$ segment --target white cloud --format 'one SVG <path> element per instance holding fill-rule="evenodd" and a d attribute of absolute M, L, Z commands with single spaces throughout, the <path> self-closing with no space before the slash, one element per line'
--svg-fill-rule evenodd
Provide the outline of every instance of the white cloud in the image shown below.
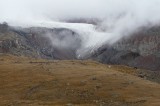
<path fill-rule="evenodd" d="M 160 0 L 0 0 L 0 22 L 7 21 L 9 24 L 20 25 L 26 24 L 31 25 L 35 24 L 37 22 L 47 22 L 58 21 L 59 19 L 74 18 L 94 18 L 103 19 L 103 24 L 99 27 L 103 27 L 103 29 L 106 29 L 106 32 L 99 32 L 97 31 L 93 28 L 89 28 L 87 33 L 87 30 L 83 30 L 85 35 L 87 39 L 84 40 L 86 45 L 85 47 L 91 46 L 94 47 L 98 44 L 99 45 L 103 44 L 104 42 L 107 43 L 111 43 L 115 42 L 121 38 L 128 35 L 143 26 L 150 26 L 155 25 L 160 23 Z M 78 30 L 81 31 L 81 29 Z"/>

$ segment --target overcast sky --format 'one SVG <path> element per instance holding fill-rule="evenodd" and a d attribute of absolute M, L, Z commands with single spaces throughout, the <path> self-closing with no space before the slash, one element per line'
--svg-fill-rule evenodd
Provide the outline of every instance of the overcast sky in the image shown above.
<path fill-rule="evenodd" d="M 48 19 L 57 20 L 65 18 L 114 18 L 119 16 L 120 15 L 126 15 L 130 14 L 134 17 L 132 18 L 137 18 L 137 20 L 152 21 L 158 21 L 156 20 L 160 18 L 160 13 L 159 15 L 160 9 L 160 0 L 0 0 L 0 21 L 11 21 L 32 20 L 39 20 Z"/>
<path fill-rule="evenodd" d="M 63 18 L 84 17 L 88 17 L 92 18 L 97 17 L 104 17 L 105 14 L 104 14 L 106 10 L 104 10 L 106 6 L 105 1 L 106 0 L 0 0 L 0 20 L 4 21 L 5 20 L 22 20 L 20 19 L 28 20 L 33 18 L 36 19 L 51 19 L 58 20 L 59 18 Z"/>

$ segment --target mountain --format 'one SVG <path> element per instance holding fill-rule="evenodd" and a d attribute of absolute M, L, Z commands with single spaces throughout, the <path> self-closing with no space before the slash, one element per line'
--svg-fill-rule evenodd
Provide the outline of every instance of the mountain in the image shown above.
<path fill-rule="evenodd" d="M 74 29 L 82 28 L 80 29 L 85 30 L 83 29 L 88 30 L 86 26 L 86 24 L 84 28 L 83 24 L 76 24 L 69 27 L 66 23 L 65 27 L 61 27 L 65 25 L 58 26 L 59 24 L 54 28 L 50 26 L 46 27 L 25 27 L 27 28 L 8 26 L 7 23 L 2 23 L 4 24 L 0 24 L 0 53 L 7 53 L 19 56 L 25 56 L 37 58 L 56 59 L 60 60 L 64 60 L 79 59 L 77 55 L 77 51 L 82 45 L 82 40 L 79 35 L 81 33 Z M 107 64 L 119 64 L 126 65 L 137 68 L 142 68 L 155 71 L 159 71 L 160 69 L 160 29 L 159 25 L 154 27 L 148 28 L 143 28 L 137 32 L 136 32 L 130 37 L 121 39 L 120 41 L 112 45 L 104 45 L 98 48 L 96 51 L 88 53 L 87 57 L 82 58 L 85 59 L 91 59 Z M 75 27 L 75 25 L 79 25 L 81 27 Z"/>
<path fill-rule="evenodd" d="M 76 51 L 81 45 L 81 40 L 78 35 L 78 34 L 74 32 L 71 30 L 63 28 L 55 28 L 55 29 L 40 27 L 34 27 L 26 28 L 16 27 L 12 27 L 8 26 L 7 30 L 1 31 L 0 34 L 0 53 L 7 53 L 20 56 L 22 55 L 26 56 L 39 58 L 56 59 L 76 59 Z M 51 39 L 52 40 L 58 44 L 53 46 Z M 72 41 L 66 42 L 69 38 L 70 40 L 72 37 Z M 4 26 L 2 23 L 0 26 Z M 65 43 L 67 43 L 67 46 L 65 46 Z M 48 36 L 50 37 L 45 37 Z M 70 46 L 73 45 L 75 46 Z"/>
<path fill-rule="evenodd" d="M 160 84 L 160 44 L 160 27 L 146 28 L 134 33 L 131 37 L 122 39 L 118 42 L 112 45 L 104 45 L 93 51 L 87 50 L 87 55 L 80 60 L 77 56 L 77 50 L 82 47 L 83 42 L 79 34 L 83 34 L 74 29 L 74 25 L 69 27 L 44 27 L 40 26 L 24 27 L 10 26 L 6 23 L 0 24 L 0 96 L 0 105 L 5 106 L 18 106 L 16 105 L 25 106 L 76 106 L 160 106 Z M 81 31 L 86 31 L 88 27 L 80 26 L 75 28 L 85 28 Z"/>
<path fill-rule="evenodd" d="M 111 46 L 105 45 L 101 47 L 93 54 L 92 54 L 91 58 L 93 58 L 103 63 L 112 64 L 121 64 L 139 68 L 150 69 L 148 70 L 159 71 L 160 69 L 160 27 L 156 26 L 158 27 L 146 28 L 135 33 L 130 37 L 128 38 L 124 38 L 120 41 Z"/>

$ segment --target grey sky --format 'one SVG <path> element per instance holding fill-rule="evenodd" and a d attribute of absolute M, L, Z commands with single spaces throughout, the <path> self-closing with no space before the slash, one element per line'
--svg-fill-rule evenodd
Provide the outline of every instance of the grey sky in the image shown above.
<path fill-rule="evenodd" d="M 87 18 L 115 18 L 123 14 L 127 15 L 129 14 L 133 16 L 132 18 L 136 18 L 136 20 L 145 21 L 155 21 L 159 20 L 160 16 L 157 12 L 160 12 L 160 0 L 0 0 L 0 21 L 11 21 L 32 20 L 41 20 L 50 19 L 57 20 L 63 18 L 82 18 L 80 17 Z"/>

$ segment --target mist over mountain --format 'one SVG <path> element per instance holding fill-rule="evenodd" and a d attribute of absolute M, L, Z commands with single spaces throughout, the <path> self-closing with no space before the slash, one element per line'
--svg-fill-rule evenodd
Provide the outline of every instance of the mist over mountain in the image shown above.
<path fill-rule="evenodd" d="M 136 0 L 118 0 L 120 1 L 114 0 L 53 0 L 40 0 L 42 1 L 36 0 L 1 0 L 0 9 L 0 23 L 5 21 L 9 23 L 9 24 L 13 26 L 30 27 L 34 26 L 43 27 L 47 27 L 49 26 L 53 28 L 60 27 L 72 28 L 75 27 L 77 32 L 83 32 L 81 35 L 86 47 L 95 47 L 98 45 L 102 45 L 106 43 L 111 44 L 115 43 L 122 38 L 130 35 L 134 32 L 138 30 L 142 27 L 151 27 L 160 23 L 160 15 L 158 14 L 160 11 L 160 0 L 140 0 L 142 1 Z M 68 24 L 66 25 L 65 21 L 72 20 L 77 20 L 75 19 L 91 20 L 95 20 L 95 21 L 99 20 L 96 25 L 91 26 L 86 24 L 83 25 L 87 31 L 82 29 L 77 25 Z M 92 22 L 88 22 L 90 24 L 97 22 Z M 86 39 L 82 36 L 87 36 Z M 70 21 L 75 23 L 77 21 Z M 83 21 L 80 23 L 86 22 L 88 21 Z"/>
<path fill-rule="evenodd" d="M 9 25 L 9 29 L 7 33 L 13 35 L 14 40 L 19 35 L 24 39 L 17 44 L 18 40 L 15 42 L 6 41 L 2 46 L 6 45 L 10 45 L 8 49 L 12 48 L 13 45 L 25 44 L 25 46 L 18 46 L 20 49 L 20 53 L 24 50 L 23 54 L 32 55 L 35 54 L 39 57 L 44 57 L 58 59 L 82 59 L 95 58 L 95 59 L 105 63 L 114 63 L 121 64 L 121 63 L 133 66 L 138 66 L 133 64 L 140 60 L 143 62 L 146 56 L 152 55 L 156 58 L 156 63 L 160 62 L 159 61 L 159 46 L 159 35 L 160 15 L 158 14 L 160 11 L 160 0 L 140 0 L 142 1 L 134 0 L 70 0 L 40 0 L 42 1 L 34 0 L 0 0 L 0 23 L 7 22 Z M 128 56 L 125 62 L 121 57 L 125 57 L 129 55 L 129 60 L 131 63 L 128 62 Z M 155 70 L 159 69 L 159 66 L 157 65 L 151 69 Z M 26 46 L 32 51 L 28 53 L 28 49 L 26 51 Z M 142 57 L 141 59 L 137 59 L 137 57 Z M 12 53 L 16 55 L 16 52 Z M 2 34 L 5 36 L 7 34 Z M 150 60 L 155 60 L 153 58 Z M 111 55 L 109 55 L 111 51 Z M 154 61 L 151 63 L 155 63 Z M 123 52 L 120 54 L 118 53 Z M 107 58 L 112 57 L 114 58 Z"/>
<path fill-rule="evenodd" d="M 0 0 L 0 106 L 83 106 L 160 106 L 160 33 L 160 0 Z"/>

